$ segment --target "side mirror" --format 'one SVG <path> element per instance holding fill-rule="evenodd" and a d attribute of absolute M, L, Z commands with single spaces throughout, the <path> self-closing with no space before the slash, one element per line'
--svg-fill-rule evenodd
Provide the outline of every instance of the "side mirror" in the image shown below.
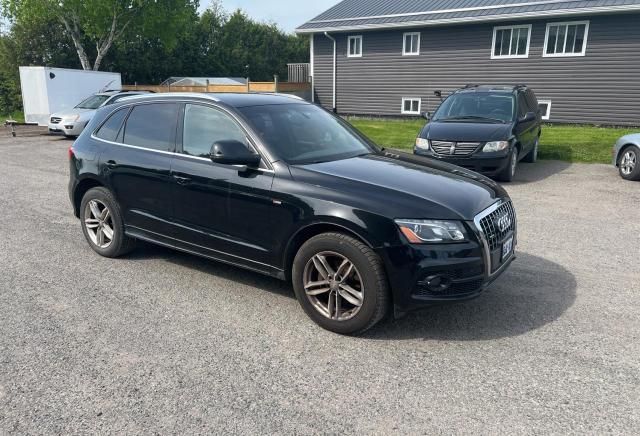
<path fill-rule="evenodd" d="M 431 113 L 429 112 L 424 112 L 422 115 L 424 119 L 429 120 L 430 120 L 431 116 Z"/>
<path fill-rule="evenodd" d="M 256 168 L 260 165 L 260 155 L 250 151 L 244 143 L 236 140 L 224 140 L 216 142 L 212 146 L 210 156 L 211 160 L 216 163 L 228 165 L 238 165 Z"/>
<path fill-rule="evenodd" d="M 533 112 L 527 112 L 523 117 L 519 119 L 519 122 L 523 123 L 526 122 L 530 122 L 536 120 L 536 114 Z"/>

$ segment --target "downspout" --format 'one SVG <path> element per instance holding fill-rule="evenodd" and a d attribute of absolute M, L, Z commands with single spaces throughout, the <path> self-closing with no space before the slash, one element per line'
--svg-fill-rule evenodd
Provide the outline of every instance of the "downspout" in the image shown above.
<path fill-rule="evenodd" d="M 315 51 L 314 44 L 315 34 L 312 33 L 310 36 L 310 67 L 311 89 L 311 102 L 315 104 L 315 80 L 314 63 L 315 65 L 314 52 Z"/>
<path fill-rule="evenodd" d="M 328 32 L 324 32 L 324 35 L 333 42 L 333 89 L 332 96 L 333 98 L 332 109 L 334 113 L 337 113 L 336 100 L 336 86 L 337 64 L 337 43 L 335 38 L 328 34 Z"/>

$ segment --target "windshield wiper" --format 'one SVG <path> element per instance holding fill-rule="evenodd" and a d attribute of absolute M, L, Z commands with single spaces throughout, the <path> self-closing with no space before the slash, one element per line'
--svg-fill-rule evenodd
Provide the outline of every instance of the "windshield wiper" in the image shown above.
<path fill-rule="evenodd" d="M 437 119 L 436 121 L 444 121 L 465 120 L 470 119 L 485 120 L 497 122 L 505 124 L 503 123 L 507 122 L 504 120 L 495 118 L 479 116 L 467 115 L 469 116 L 457 116 Z"/>

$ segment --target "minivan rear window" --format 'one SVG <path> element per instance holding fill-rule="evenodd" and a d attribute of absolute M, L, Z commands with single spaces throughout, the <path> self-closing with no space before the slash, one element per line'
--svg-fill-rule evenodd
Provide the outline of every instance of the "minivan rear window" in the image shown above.
<path fill-rule="evenodd" d="M 160 151 L 172 151 L 174 147 L 176 134 L 176 129 L 178 117 L 178 105 L 173 103 L 154 103 L 152 104 L 142 104 L 134 107 L 126 122 L 123 142 L 128 145 L 132 145 Z"/>

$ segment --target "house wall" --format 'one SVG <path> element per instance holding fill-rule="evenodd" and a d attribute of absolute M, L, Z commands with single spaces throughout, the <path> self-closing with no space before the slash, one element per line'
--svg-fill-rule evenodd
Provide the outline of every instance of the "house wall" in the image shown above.
<path fill-rule="evenodd" d="M 433 111 L 440 101 L 432 92 L 441 89 L 444 95 L 467 84 L 525 84 L 533 88 L 539 100 L 552 100 L 550 122 L 627 125 L 640 125 L 640 14 L 628 13 L 615 15 L 534 20 L 412 29 L 349 32 L 332 34 L 337 40 L 337 109 L 340 114 L 351 114 L 401 116 L 401 97 L 421 97 L 423 111 Z M 590 20 L 586 56 L 564 57 L 542 57 L 547 22 Z M 493 26 L 532 23 L 529 57 L 522 59 L 491 59 Z M 329 109 L 332 104 L 332 42 L 322 34 L 315 34 L 314 39 L 314 80 L 316 101 Z M 407 31 L 421 31 L 420 56 L 402 56 L 403 33 Z M 347 35 L 363 35 L 363 57 L 347 58 Z"/>

